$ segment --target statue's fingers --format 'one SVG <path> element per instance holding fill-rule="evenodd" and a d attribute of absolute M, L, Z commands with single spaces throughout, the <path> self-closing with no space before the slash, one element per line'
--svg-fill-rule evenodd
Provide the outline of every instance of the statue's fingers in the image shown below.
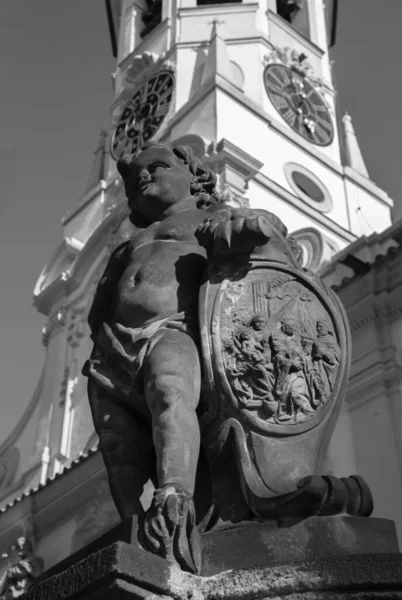
<path fill-rule="evenodd" d="M 207 231 L 212 234 L 214 233 L 217 228 L 217 227 L 221 225 L 221 222 L 215 219 L 211 219 L 206 230 Z"/>
<path fill-rule="evenodd" d="M 245 220 L 244 216 L 239 218 L 236 218 L 232 223 L 232 229 L 233 233 L 240 234 L 242 231 L 244 226 Z"/>
<path fill-rule="evenodd" d="M 214 234 L 214 238 L 222 247 L 230 248 L 231 238 L 231 221 L 227 221 L 219 224 L 219 225 L 215 230 Z"/>
<path fill-rule="evenodd" d="M 202 234 L 206 233 L 210 227 L 211 223 L 211 219 L 206 219 L 204 222 L 199 225 L 198 229 Z"/>
<path fill-rule="evenodd" d="M 260 226 L 257 217 L 248 217 L 246 220 L 246 227 L 248 231 L 255 233 L 259 233 L 260 231 Z"/>
<path fill-rule="evenodd" d="M 270 224 L 268 220 L 262 215 L 258 215 L 256 219 L 256 220 L 258 224 L 258 231 L 262 233 L 266 238 L 270 238 L 272 235 L 272 229 Z"/>

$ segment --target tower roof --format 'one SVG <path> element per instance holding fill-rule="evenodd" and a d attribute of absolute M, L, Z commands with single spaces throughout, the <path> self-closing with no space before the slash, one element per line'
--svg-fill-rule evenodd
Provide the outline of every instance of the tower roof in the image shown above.
<path fill-rule="evenodd" d="M 369 176 L 353 126 L 351 116 L 346 112 L 342 119 L 346 158 L 347 164 L 362 176 L 369 178 Z"/>

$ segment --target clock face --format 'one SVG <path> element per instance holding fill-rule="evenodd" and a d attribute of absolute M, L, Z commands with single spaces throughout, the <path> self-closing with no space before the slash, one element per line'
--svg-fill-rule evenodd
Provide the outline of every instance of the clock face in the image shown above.
<path fill-rule="evenodd" d="M 174 75 L 169 71 L 160 71 L 148 79 L 135 93 L 125 106 L 120 116 L 112 137 L 111 146 L 111 153 L 116 160 L 124 153 L 134 153 L 153 137 L 162 124 L 165 117 L 169 110 L 172 101 L 174 86 Z"/>
<path fill-rule="evenodd" d="M 332 120 L 327 107 L 321 96 L 307 79 L 289 67 L 279 64 L 272 64 L 267 66 L 264 72 L 264 82 L 267 93 L 275 108 L 292 128 L 310 142 L 323 146 L 329 145 L 332 141 L 334 133 Z"/>

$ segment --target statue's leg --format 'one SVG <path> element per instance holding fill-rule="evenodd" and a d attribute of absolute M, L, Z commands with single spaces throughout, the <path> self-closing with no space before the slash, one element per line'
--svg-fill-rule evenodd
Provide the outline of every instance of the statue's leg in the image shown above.
<path fill-rule="evenodd" d="M 197 346 L 188 334 L 167 330 L 149 354 L 143 366 L 146 400 L 151 414 L 153 439 L 157 460 L 157 472 L 158 488 L 155 492 L 152 504 L 144 519 L 140 533 L 140 541 L 143 547 L 179 564 L 183 570 L 198 572 L 200 567 L 200 542 L 197 530 L 193 498 L 196 472 L 200 446 L 200 433 L 196 410 L 200 393 L 200 362 Z"/>
<path fill-rule="evenodd" d="M 153 438 L 157 459 L 157 479 L 160 488 L 171 484 L 179 487 L 192 494 L 194 493 L 195 478 L 200 446 L 200 432 L 196 409 L 199 401 L 201 380 L 199 352 L 195 343 L 188 334 L 173 330 L 168 330 L 151 351 L 144 364 L 145 397 L 151 414 Z"/>
<path fill-rule="evenodd" d="M 121 518 L 124 519 L 135 514 L 140 515 L 144 512 L 140 499 L 145 483 L 150 479 L 155 480 L 155 456 L 152 441 L 150 424 L 143 417 L 138 417 L 127 407 L 112 397 L 102 388 L 90 380 L 88 384 L 88 393 L 95 429 L 99 437 L 100 447 L 108 474 L 111 494 Z"/>

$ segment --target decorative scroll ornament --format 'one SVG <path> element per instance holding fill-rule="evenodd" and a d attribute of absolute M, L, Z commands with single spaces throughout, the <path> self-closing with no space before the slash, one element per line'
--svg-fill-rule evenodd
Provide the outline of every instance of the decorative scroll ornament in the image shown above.
<path fill-rule="evenodd" d="M 0 582 L 0 600 L 9 600 L 21 597 L 25 593 L 36 578 L 42 573 L 44 566 L 44 562 L 42 558 L 34 556 L 31 542 L 26 538 L 22 536 L 17 539 L 14 545 L 12 545 L 7 553 L 3 554 L 3 558 L 8 558 L 11 564 L 6 570 Z"/>
<path fill-rule="evenodd" d="M 162 69 L 175 73 L 176 69 L 175 64 L 166 59 L 166 54 L 157 55 L 157 53 L 145 52 L 141 55 L 135 56 L 124 72 L 124 83 L 129 97 L 133 90 L 133 89 L 140 86 L 154 73 Z"/>

